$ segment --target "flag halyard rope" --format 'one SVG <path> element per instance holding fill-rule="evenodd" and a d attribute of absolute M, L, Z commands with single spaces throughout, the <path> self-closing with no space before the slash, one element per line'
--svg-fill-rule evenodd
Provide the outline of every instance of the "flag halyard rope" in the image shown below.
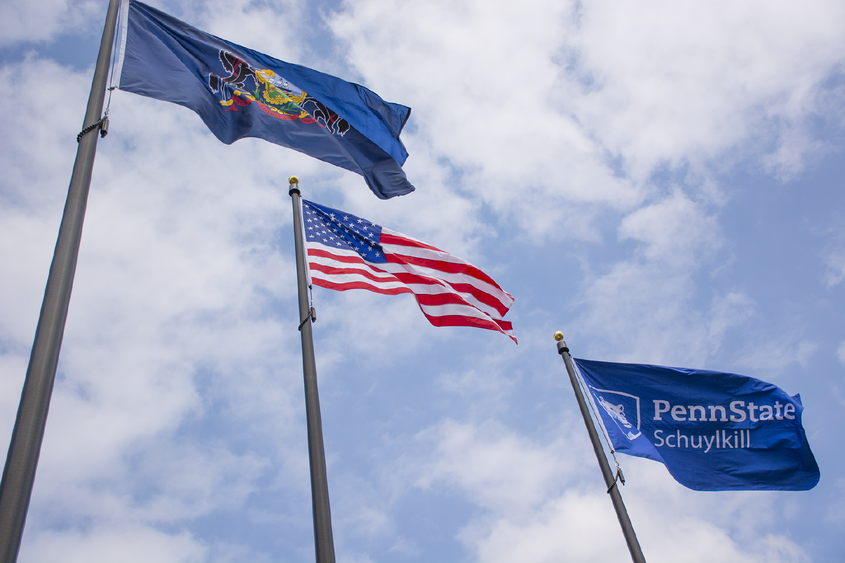
<path fill-rule="evenodd" d="M 618 460 L 615 455 L 615 450 L 603 422 L 597 410 L 584 380 L 578 368 L 577 363 L 573 362 L 578 378 L 579 385 L 584 395 L 587 400 L 587 404 L 593 418 L 598 421 L 601 429 L 601 437 L 607 444 L 612 458 L 616 466 L 616 471 L 613 482 L 607 490 L 608 495 L 616 485 L 617 481 L 625 485 L 625 478 Z"/>

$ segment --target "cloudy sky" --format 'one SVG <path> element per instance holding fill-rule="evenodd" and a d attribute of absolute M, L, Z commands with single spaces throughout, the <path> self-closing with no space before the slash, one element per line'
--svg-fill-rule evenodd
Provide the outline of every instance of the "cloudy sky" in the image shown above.
<path fill-rule="evenodd" d="M 701 493 L 682 488 L 659 463 L 621 456 L 627 483 L 621 492 L 649 562 L 825 562 L 845 559 L 845 453 L 840 445 L 845 409 L 845 2 L 781 2 L 349 1 L 149 0 L 151 4 L 216 36 L 368 86 L 384 98 L 413 108 L 402 138 L 411 155 L 404 167 L 417 192 L 387 201 L 375 199 L 359 176 L 256 139 L 223 146 L 190 110 L 119 91 L 111 95 L 111 131 L 99 144 L 75 283 L 48 423 L 20 555 L 20 562 L 303 562 L 314 557 L 288 176 L 298 174 L 304 196 L 434 244 L 483 268 L 517 299 L 509 314 L 520 343 L 488 330 L 430 327 L 411 297 L 315 289 L 315 340 L 337 557 L 342 563 L 624 561 L 629 557 L 552 335 L 562 329 L 575 357 L 735 371 L 771 382 L 804 399 L 804 425 L 821 470 L 821 482 L 812 492 Z M 0 439 L 10 438 L 68 185 L 106 11 L 106 0 L 0 2 L 0 72 L 4 89 L 0 149 Z"/>

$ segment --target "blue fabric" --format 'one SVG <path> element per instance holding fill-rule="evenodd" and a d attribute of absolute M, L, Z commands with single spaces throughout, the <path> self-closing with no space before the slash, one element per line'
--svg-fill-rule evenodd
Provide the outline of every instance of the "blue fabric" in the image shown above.
<path fill-rule="evenodd" d="M 694 490 L 809 490 L 819 482 L 820 472 L 809 446 L 801 421 L 803 407 L 799 395 L 791 397 L 775 385 L 742 375 L 710 371 L 647 365 L 613 363 L 576 359 L 576 363 L 591 394 L 616 451 L 661 462 L 678 482 Z"/>
<path fill-rule="evenodd" d="M 387 102 L 366 88 L 298 65 L 290 64 L 210 35 L 139 2 L 131 1 L 129 5 L 128 26 L 120 89 L 149 97 L 182 105 L 196 112 L 216 137 L 228 145 L 243 137 L 257 137 L 298 151 L 362 175 L 374 193 L 383 199 L 412 192 L 414 188 L 407 180 L 401 166 L 409 155 L 398 137 L 410 114 L 410 108 Z"/>
<path fill-rule="evenodd" d="M 345 212 L 334 209 L 306 200 L 302 198 L 303 219 L 305 223 L 304 227 L 306 238 L 309 242 L 315 242 L 340 249 L 354 251 L 363 259 L 371 263 L 387 263 L 383 247 L 379 244 L 381 239 L 382 227 L 367 220 Z"/>

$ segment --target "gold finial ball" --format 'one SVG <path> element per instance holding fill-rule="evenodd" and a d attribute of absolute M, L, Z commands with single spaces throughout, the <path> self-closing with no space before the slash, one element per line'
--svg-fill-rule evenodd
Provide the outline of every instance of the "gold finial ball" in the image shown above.
<path fill-rule="evenodd" d="M 558 331 L 554 333 L 554 340 L 559 342 L 564 340 L 564 334 L 560 331 Z"/>
<path fill-rule="evenodd" d="M 298 186 L 299 181 L 298 177 L 294 175 L 289 178 L 289 184 L 292 185 L 297 184 Z"/>

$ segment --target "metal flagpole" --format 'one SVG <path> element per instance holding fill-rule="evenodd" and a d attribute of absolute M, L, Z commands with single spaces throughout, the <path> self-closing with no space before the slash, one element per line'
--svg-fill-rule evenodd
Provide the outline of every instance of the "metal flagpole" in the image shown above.
<path fill-rule="evenodd" d="M 334 549 L 323 437 L 311 323 L 316 320 L 313 308 L 309 306 L 306 273 L 306 261 L 303 234 L 300 195 L 297 176 L 291 176 L 289 180 L 289 194 L 292 198 L 297 271 L 300 328 L 301 336 L 309 457 L 312 495 L 312 509 L 317 563 L 335 563 L 335 553 Z"/>
<path fill-rule="evenodd" d="M 110 0 L 82 132 L 78 138 L 79 145 L 45 292 L 30 359 L 0 487 L 0 563 L 13 563 L 17 560 L 46 423 L 74 277 L 98 137 L 95 130 L 105 131 L 102 116 L 111 53 L 114 39 L 119 0 Z"/>
<path fill-rule="evenodd" d="M 565 342 L 563 333 L 557 331 L 554 336 L 557 343 L 558 352 L 563 358 L 577 401 L 591 440 L 607 489 L 608 494 L 610 495 L 630 553 L 634 563 L 645 563 L 645 559 L 620 493 L 617 484 L 606 457 L 593 421 L 591 417 L 569 354 L 569 350 Z"/>

